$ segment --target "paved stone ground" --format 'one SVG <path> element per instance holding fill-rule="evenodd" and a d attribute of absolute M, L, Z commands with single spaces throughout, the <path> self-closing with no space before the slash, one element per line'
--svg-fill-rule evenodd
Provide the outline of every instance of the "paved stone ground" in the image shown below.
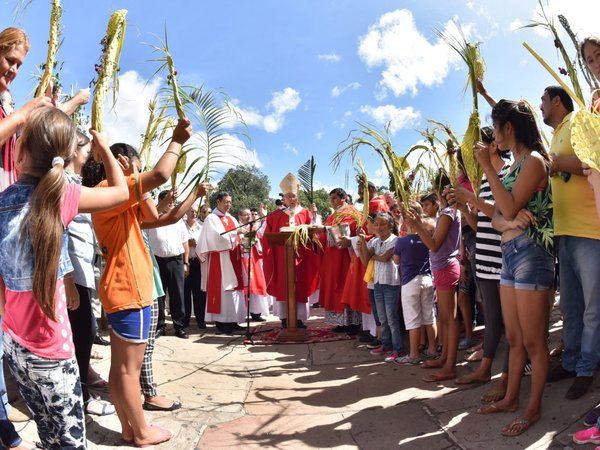
<path fill-rule="evenodd" d="M 546 385 L 542 419 L 526 433 L 516 438 L 504 438 L 499 432 L 516 414 L 479 415 L 475 413 L 480 397 L 490 386 L 459 387 L 451 381 L 435 384 L 421 382 L 425 369 L 386 363 L 371 354 L 355 340 L 310 344 L 295 344 L 264 346 L 245 346 L 242 338 L 213 335 L 211 327 L 204 335 L 191 328 L 190 340 L 181 340 L 171 336 L 162 337 L 156 342 L 155 371 L 160 393 L 183 401 L 184 409 L 170 413 L 146 412 L 149 420 L 173 430 L 175 438 L 155 448 L 176 450 L 232 448 L 247 449 L 270 448 L 288 449 L 321 448 L 352 449 L 384 449 L 401 447 L 405 449 L 502 449 L 541 448 L 560 449 L 577 448 L 588 450 L 595 446 L 574 446 L 571 435 L 581 427 L 581 417 L 600 400 L 600 383 L 596 381 L 588 396 L 575 402 L 563 399 L 570 381 Z M 120 444 L 118 422 L 115 416 L 98 418 L 93 415 L 88 424 L 89 449 L 128 448 Z M 32 442 L 38 439 L 32 421 L 17 426 L 23 437 Z M 109 366 L 109 348 L 99 347 L 105 358 L 93 366 L 106 376 Z M 559 339 L 558 314 L 553 314 L 552 343 Z M 459 375 L 475 369 L 475 364 L 460 363 Z M 529 391 L 529 379 L 524 377 L 521 398 L 525 399 Z"/>

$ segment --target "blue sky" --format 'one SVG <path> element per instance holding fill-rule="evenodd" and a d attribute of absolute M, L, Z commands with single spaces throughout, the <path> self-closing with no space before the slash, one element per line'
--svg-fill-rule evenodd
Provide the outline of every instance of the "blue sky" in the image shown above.
<path fill-rule="evenodd" d="M 421 139 L 415 128 L 424 129 L 427 117 L 448 123 L 459 136 L 466 129 L 472 98 L 461 95 L 467 71 L 434 32 L 434 28 L 445 29 L 453 19 L 459 22 L 472 41 L 479 41 L 488 68 L 484 82 L 491 93 L 498 98 L 526 99 L 537 107 L 544 86 L 555 83 L 520 44 L 525 40 L 541 53 L 553 67 L 562 66 L 551 39 L 539 30 L 517 28 L 536 18 L 537 0 L 472 1 L 306 0 L 136 1 L 90 1 L 63 0 L 62 30 L 64 41 L 57 58 L 64 63 L 61 75 L 66 91 L 70 86 L 85 87 L 94 76 L 94 65 L 100 56 L 100 43 L 112 10 L 128 9 L 128 27 L 121 63 L 121 89 L 115 111 L 105 118 L 110 141 L 125 141 L 137 146 L 146 123 L 147 104 L 162 82 L 151 78 L 157 67 L 148 42 L 156 44 L 167 26 L 171 51 L 182 82 L 225 91 L 245 118 L 250 141 L 236 141 L 230 151 L 234 165 L 241 160 L 258 165 L 270 178 L 273 196 L 279 191 L 277 185 L 287 172 L 295 172 L 311 155 L 315 155 L 317 186 L 328 189 L 341 186 L 354 193 L 354 184 L 346 185 L 345 168 L 353 172 L 350 161 L 334 174 L 329 160 L 359 120 L 380 127 L 392 119 L 394 148 L 401 155 Z M 46 57 L 50 0 L 33 0 L 22 16 L 13 21 L 12 14 L 5 13 L 3 27 L 13 25 L 24 27 L 30 36 L 32 48 L 11 89 L 19 106 L 28 99 L 35 85 L 32 75 Z M 600 3 L 596 0 L 549 0 L 546 11 L 565 14 L 582 38 L 595 30 L 593 21 L 600 17 Z M 370 178 L 381 184 L 388 184 L 379 160 L 365 152 L 362 156 Z M 13 11 L 16 1 L 0 0 L 5 12 Z M 482 106 L 482 121 L 488 121 L 489 108 Z"/>

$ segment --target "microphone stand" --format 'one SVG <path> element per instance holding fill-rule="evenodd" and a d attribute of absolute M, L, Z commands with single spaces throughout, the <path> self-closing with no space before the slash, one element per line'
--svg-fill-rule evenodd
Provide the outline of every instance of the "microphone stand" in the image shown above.
<path fill-rule="evenodd" d="M 245 335 L 244 344 L 248 343 L 254 345 L 254 343 L 250 329 L 250 314 L 251 316 L 250 307 L 251 283 L 252 253 L 254 245 L 255 236 L 250 235 L 253 233 L 254 224 L 258 219 L 250 222 L 244 225 L 251 225 L 249 230 L 250 236 L 248 237 L 249 241 L 247 249 L 248 257 L 248 266 L 247 273 L 248 275 L 246 291 L 246 304 L 247 308 L 246 323 L 246 331 Z M 243 244 L 243 239 L 242 241 L 242 258 L 244 252 L 246 248 Z"/>
<path fill-rule="evenodd" d="M 248 279 L 246 289 L 246 304 L 247 308 L 246 321 L 246 330 L 244 344 L 250 344 L 254 345 L 253 335 L 250 331 L 250 306 L 251 284 L 252 251 L 254 244 L 253 240 L 255 236 L 251 236 L 250 239 L 247 251 L 248 255 Z M 267 217 L 276 212 L 285 210 L 286 208 L 277 209 L 265 215 L 241 225 L 231 230 L 219 234 L 222 235 L 232 232 L 245 227 L 250 226 L 250 233 L 254 232 L 254 224 L 259 221 L 266 220 Z M 242 241 L 242 259 L 245 252 L 245 248 Z"/>

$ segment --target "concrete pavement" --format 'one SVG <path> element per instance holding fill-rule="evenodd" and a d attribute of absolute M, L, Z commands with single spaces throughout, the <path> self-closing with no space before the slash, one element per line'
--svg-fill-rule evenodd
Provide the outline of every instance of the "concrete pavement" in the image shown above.
<path fill-rule="evenodd" d="M 176 434 L 172 440 L 154 448 L 176 450 L 232 448 L 246 449 L 271 448 L 301 449 L 306 448 L 365 449 L 477 449 L 564 448 L 593 449 L 594 445 L 578 446 L 572 443 L 572 434 L 582 427 L 581 419 L 588 409 L 600 402 L 600 382 L 596 381 L 588 395 L 576 401 L 565 400 L 564 395 L 571 381 L 547 384 L 544 396 L 542 419 L 523 435 L 515 438 L 505 438 L 499 433 L 502 427 L 518 414 L 508 413 L 482 416 L 476 413 L 480 397 L 491 385 L 458 387 L 451 380 L 436 384 L 420 381 L 426 371 L 420 367 L 402 366 L 383 362 L 355 340 L 310 344 L 262 345 L 248 346 L 243 344 L 243 337 L 216 336 L 210 326 L 205 334 L 190 328 L 190 340 L 182 340 L 172 336 L 158 338 L 154 361 L 156 379 L 161 394 L 181 400 L 185 407 L 175 412 L 146 412 L 150 421 L 171 429 Z M 120 443 L 118 419 L 114 415 L 105 417 L 89 416 L 88 435 L 90 449 L 129 448 Z M 93 365 L 103 375 L 107 375 L 110 361 L 108 347 L 94 347 L 106 357 Z M 22 436 L 29 441 L 37 441 L 35 423 L 16 424 Z M 461 362 L 457 372 L 462 375 L 475 368 L 477 363 Z M 553 316 L 552 343 L 559 338 L 558 317 L 556 312 Z M 529 391 L 529 377 L 524 377 L 521 398 L 524 402 Z M 463 352 L 458 353 L 462 362 Z"/>

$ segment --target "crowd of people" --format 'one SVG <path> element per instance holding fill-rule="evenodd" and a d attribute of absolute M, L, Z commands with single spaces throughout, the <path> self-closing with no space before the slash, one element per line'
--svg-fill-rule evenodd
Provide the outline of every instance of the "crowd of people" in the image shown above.
<path fill-rule="evenodd" d="M 180 119 L 166 148 L 153 168 L 144 171 L 137 150 L 127 143 L 110 144 L 104 134 L 90 129 L 90 137 L 78 131 L 69 114 L 90 99 L 85 89 L 63 104 L 43 95 L 14 110 L 9 89 L 30 47 L 24 30 L 8 28 L 0 32 L 0 184 L 0 308 L 2 328 L 0 350 L 35 421 L 43 448 L 86 448 L 85 414 L 118 414 L 123 442 L 143 447 L 167 441 L 173 433 L 146 421 L 143 410 L 176 410 L 183 405 L 160 395 L 153 380 L 152 355 L 156 339 L 167 334 L 167 312 L 176 338 L 187 339 L 192 317 L 200 331 L 214 323 L 214 332 L 227 335 L 245 334 L 244 322 L 261 323 L 270 312 L 279 317 L 282 328 L 306 329 L 312 306 L 321 306 L 332 332 L 356 335 L 371 353 L 389 363 L 424 367 L 423 382 L 488 383 L 502 335 L 507 341 L 501 376 L 482 397 L 479 415 L 519 411 L 522 375 L 531 375 L 531 391 L 523 409 L 500 431 L 507 436 L 519 436 L 540 419 L 545 382 L 574 379 L 564 396 L 571 401 L 586 395 L 600 359 L 600 279 L 596 273 L 600 251 L 600 172 L 583 165 L 572 150 L 570 132 L 574 103 L 563 87 L 547 86 L 541 96 L 542 121 L 554 131 L 549 148 L 545 148 L 534 112 L 525 102 L 494 99 L 480 82 L 476 88 L 491 106 L 492 127 L 484 127 L 474 151 L 484 176 L 477 196 L 464 170 L 454 187 L 442 169 L 432 182 L 431 191 L 405 202 L 388 192 L 380 194 L 373 183 L 359 180 L 357 206 L 341 187 L 329 192 L 331 211 L 324 223 L 315 206 L 309 209 L 300 206 L 300 182 L 290 173 L 280 182 L 282 200 L 275 210 L 244 208 L 231 215 L 232 197 L 227 191 L 213 194 L 214 208 L 198 200 L 209 196 L 209 184 L 201 183 L 182 198 L 175 189 L 162 190 L 155 200 L 152 194 L 170 179 L 184 145 L 193 134 L 189 121 Z M 92 309 L 96 290 L 110 330 L 111 366 L 107 385 L 112 403 L 95 397 L 88 388 L 98 378 L 89 365 L 98 325 Z M 274 244 L 269 235 L 309 227 L 311 238 L 294 246 L 296 323 L 288 323 L 288 273 L 283 246 Z M 547 325 L 558 289 L 563 322 L 561 363 L 551 368 Z M 5 448 L 25 448 L 9 418 L 6 386 L 0 370 L 0 441 Z M 600 443 L 600 405 L 584 416 L 585 429 L 574 434 L 575 443 Z M 585 38 L 580 53 L 595 77 L 600 81 L 600 39 Z M 457 379 L 457 351 L 469 349 L 479 368 Z M 472 330 L 476 322 L 486 323 L 479 347 Z M 103 260 L 102 278 L 96 280 L 93 262 Z"/>

